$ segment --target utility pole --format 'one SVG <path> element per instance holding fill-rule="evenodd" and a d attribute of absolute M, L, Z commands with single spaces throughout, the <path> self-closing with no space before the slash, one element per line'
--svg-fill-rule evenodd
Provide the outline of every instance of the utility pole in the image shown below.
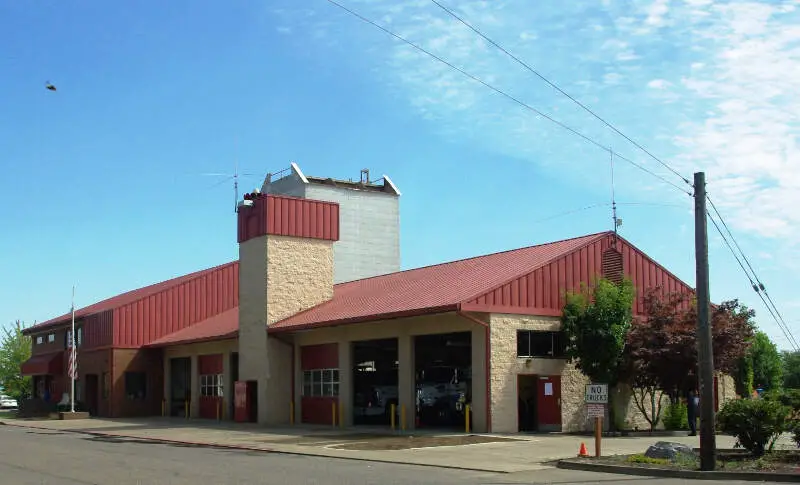
<path fill-rule="evenodd" d="M 696 334 L 698 355 L 698 371 L 700 390 L 700 470 L 705 471 L 714 471 L 716 462 L 716 454 L 714 394 L 714 369 L 712 331 L 709 319 L 710 300 L 709 291 L 708 240 L 707 227 L 705 172 L 695 172 L 694 178 L 695 230 L 696 272 L 697 322 Z"/>

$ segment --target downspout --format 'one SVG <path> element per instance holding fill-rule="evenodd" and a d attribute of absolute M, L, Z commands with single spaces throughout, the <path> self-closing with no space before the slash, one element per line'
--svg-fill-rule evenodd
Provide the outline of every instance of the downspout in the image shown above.
<path fill-rule="evenodd" d="M 485 384 L 486 388 L 485 395 L 485 408 L 486 416 L 487 432 L 491 432 L 492 427 L 491 418 L 491 393 L 490 386 L 491 364 L 491 352 L 490 327 L 488 323 L 465 313 L 461 309 L 461 304 L 459 303 L 456 314 L 464 318 L 485 328 Z"/>

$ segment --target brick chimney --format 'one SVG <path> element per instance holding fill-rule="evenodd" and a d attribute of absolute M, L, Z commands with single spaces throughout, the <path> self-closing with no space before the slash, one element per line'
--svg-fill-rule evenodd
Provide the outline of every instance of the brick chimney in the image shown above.
<path fill-rule="evenodd" d="M 339 207 L 336 203 L 256 193 L 246 195 L 244 203 L 240 205 L 238 215 L 239 267 L 239 380 L 257 381 L 256 391 L 259 423 L 280 424 L 288 421 L 285 396 L 291 395 L 292 348 L 287 344 L 266 336 L 268 325 L 332 299 L 334 282 L 333 243 L 339 239 Z"/>

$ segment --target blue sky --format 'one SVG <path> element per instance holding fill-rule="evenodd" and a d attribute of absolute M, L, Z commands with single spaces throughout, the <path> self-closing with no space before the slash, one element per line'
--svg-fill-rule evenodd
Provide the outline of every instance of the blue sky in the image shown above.
<path fill-rule="evenodd" d="M 77 283 L 77 306 L 83 306 L 114 294 L 237 258 L 232 186 L 203 172 L 232 172 L 236 160 L 243 171 L 260 174 L 244 181 L 246 189 L 259 185 L 263 175 L 296 161 L 307 174 L 357 179 L 361 167 L 389 175 L 401 189 L 402 261 L 407 268 L 606 230 L 611 219 L 608 207 L 575 210 L 611 201 L 608 154 L 321 0 L 136 2 L 136 6 L 88 0 L 79 2 L 1 2 L 0 69 L 0 219 L 3 225 L 0 295 L 0 324 L 41 321 L 69 310 L 71 285 Z M 799 259 L 800 223 L 800 99 L 795 84 L 800 75 L 800 2 L 681 0 L 550 2 L 449 0 L 447 5 L 690 178 L 693 171 L 706 170 L 710 193 L 795 334 L 800 337 Z M 680 185 L 679 179 L 426 0 L 341 2 Z M 692 205 L 690 197 L 620 160 L 614 166 L 623 235 L 691 284 L 694 280 Z M 712 299 L 739 298 L 758 312 L 758 323 L 783 349 L 789 346 L 720 239 L 712 233 L 710 249 Z M 55 93 L 43 89 L 46 80 L 58 85 Z"/>

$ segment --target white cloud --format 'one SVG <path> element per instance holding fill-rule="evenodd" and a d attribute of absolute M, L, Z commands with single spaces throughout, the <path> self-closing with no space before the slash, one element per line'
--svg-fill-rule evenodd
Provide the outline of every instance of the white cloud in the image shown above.
<path fill-rule="evenodd" d="M 672 86 L 672 83 L 663 79 L 653 79 L 647 83 L 647 87 L 654 89 L 666 89 Z"/>
<path fill-rule="evenodd" d="M 790 245 L 800 244 L 800 214 L 796 209 L 800 204 L 800 96 L 797 92 L 797 81 L 800 77 L 800 27 L 780 17 L 787 11 L 780 5 L 747 2 L 714 7 L 714 19 L 710 27 L 698 28 L 693 34 L 712 49 L 703 69 L 696 68 L 682 83 L 698 102 L 709 102 L 713 108 L 707 118 L 690 122 L 675 139 L 677 145 L 683 148 L 683 166 L 705 166 L 709 179 L 709 189 L 730 216 L 732 225 L 773 238 L 779 238 Z"/>
<path fill-rule="evenodd" d="M 281 34 L 290 34 L 292 31 L 291 27 L 285 26 L 280 26 L 276 28 L 276 31 Z"/>
<path fill-rule="evenodd" d="M 669 12 L 669 6 L 670 0 L 655 0 L 649 7 L 647 10 L 647 16 L 645 23 L 650 26 L 658 27 L 664 24 L 666 14 Z"/>

